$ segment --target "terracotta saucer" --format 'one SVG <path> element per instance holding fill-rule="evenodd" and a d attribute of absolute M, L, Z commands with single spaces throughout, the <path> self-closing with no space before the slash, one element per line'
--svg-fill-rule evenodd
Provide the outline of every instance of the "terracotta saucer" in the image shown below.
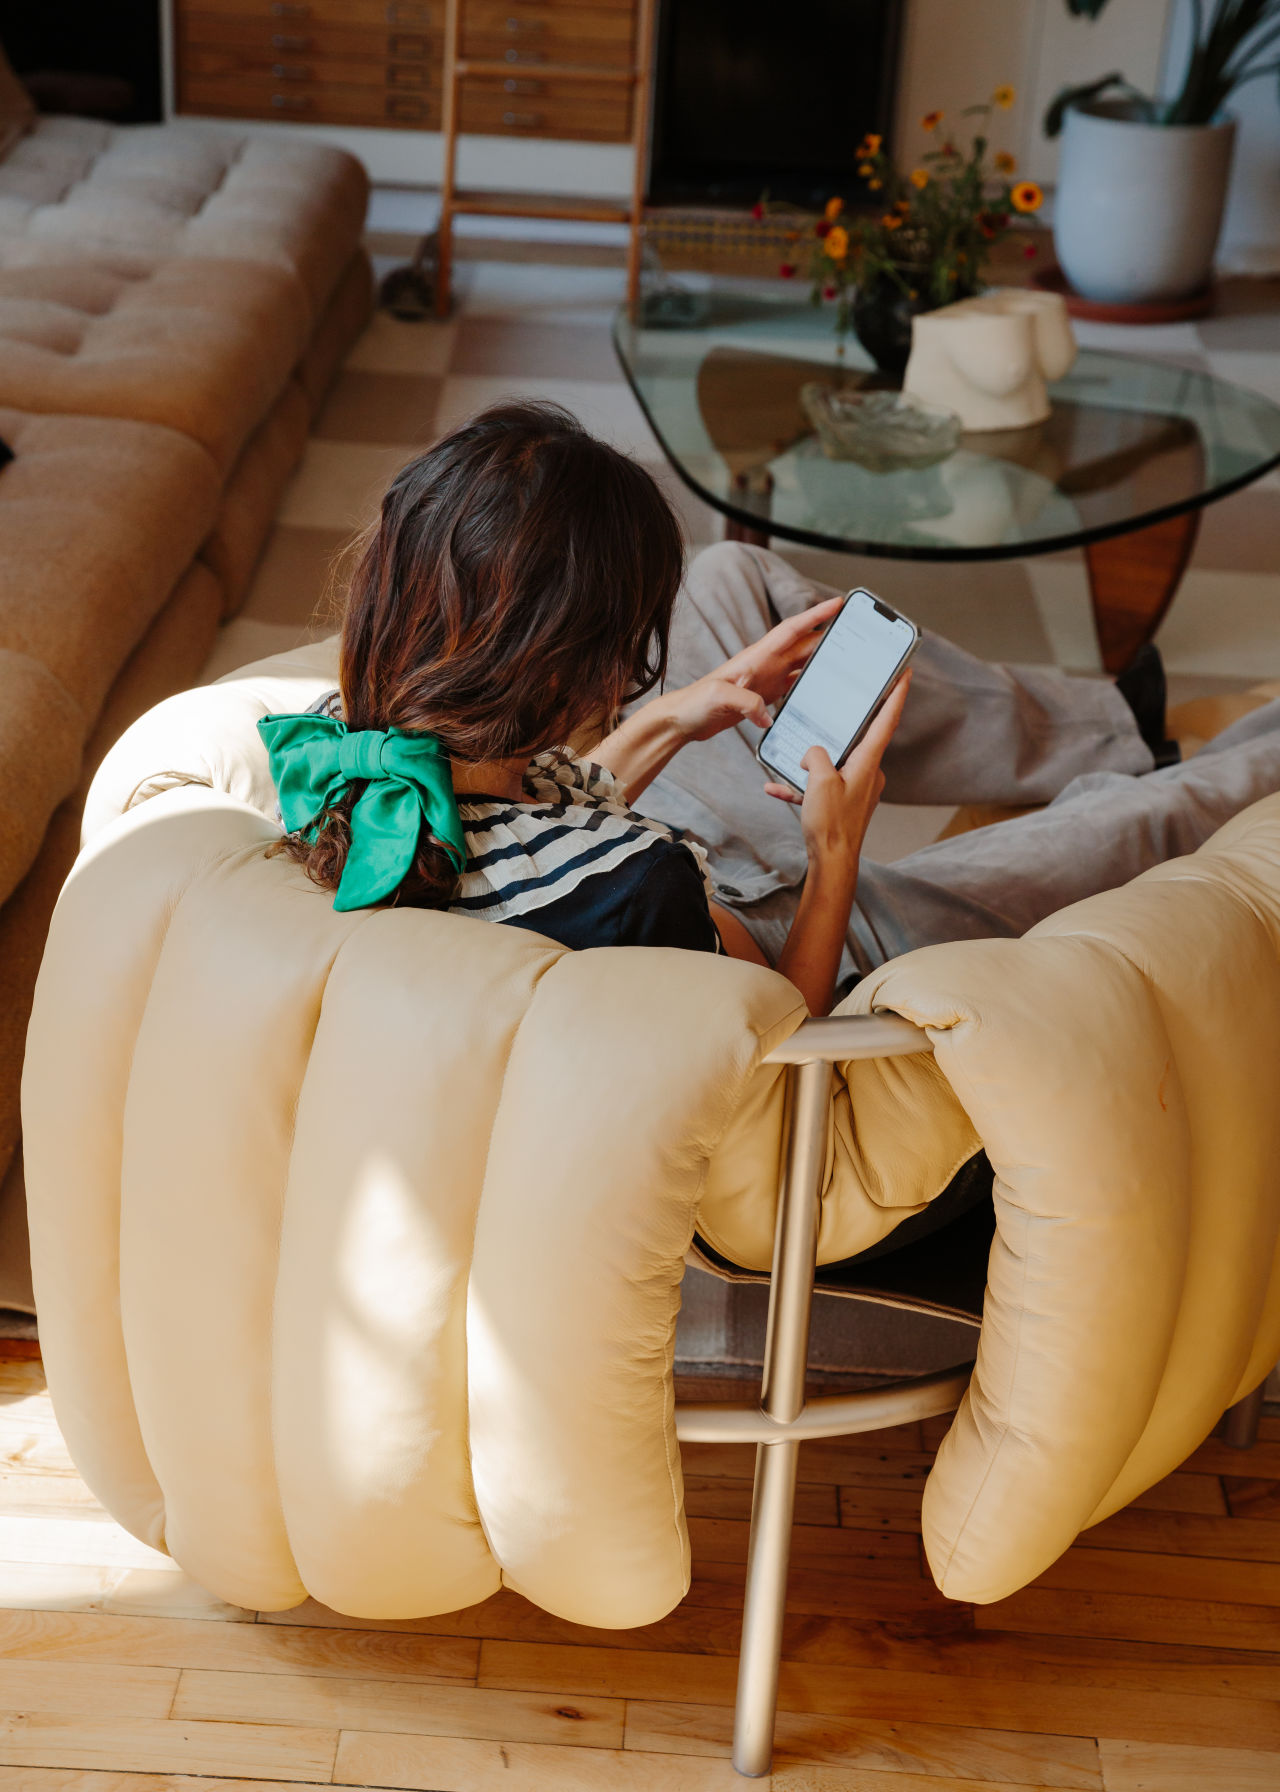
<path fill-rule="evenodd" d="M 1211 285 L 1196 293 L 1180 299 L 1138 304 L 1095 302 L 1080 296 L 1068 284 L 1060 268 L 1054 266 L 1036 270 L 1032 275 L 1032 285 L 1064 296 L 1069 315 L 1093 321 L 1141 325 L 1172 323 L 1199 318 L 1212 313 L 1214 303 L 1214 291 Z"/>

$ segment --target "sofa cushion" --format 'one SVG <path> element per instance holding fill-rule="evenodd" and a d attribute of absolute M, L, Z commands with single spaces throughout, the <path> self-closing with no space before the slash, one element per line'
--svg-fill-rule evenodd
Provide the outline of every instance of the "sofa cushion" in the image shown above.
<path fill-rule="evenodd" d="M 298 279 L 283 267 L 258 262 L 182 258 L 134 266 L 127 273 L 108 265 L 13 256 L 0 241 L 0 404 L 28 411 L 119 417 L 161 423 L 195 438 L 225 471 L 283 388 L 306 343 L 308 304 Z"/>
<path fill-rule="evenodd" d="M 0 237 L 75 244 L 80 253 L 119 249 L 142 254 L 270 262 L 297 275 L 307 293 L 312 323 L 320 315 L 361 232 L 368 189 L 367 175 L 354 157 L 324 146 L 248 136 L 220 128 L 172 124 L 118 128 L 78 119 L 43 117 L 0 163 Z"/>
<path fill-rule="evenodd" d="M 36 416 L 0 408 L 0 434 L 17 452 L 0 477 L 0 648 L 44 667 L 82 714 L 84 729 L 90 729 L 121 666 L 190 564 L 216 515 L 220 489 L 218 470 L 211 457 L 190 438 L 154 424 L 77 416 Z M 25 798 L 42 825 L 52 806 L 28 785 Z"/>
<path fill-rule="evenodd" d="M 0 649 L 0 901 L 11 892 L 35 860 L 49 815 L 76 785 L 87 726 L 83 711 L 44 664 L 24 654 Z"/>

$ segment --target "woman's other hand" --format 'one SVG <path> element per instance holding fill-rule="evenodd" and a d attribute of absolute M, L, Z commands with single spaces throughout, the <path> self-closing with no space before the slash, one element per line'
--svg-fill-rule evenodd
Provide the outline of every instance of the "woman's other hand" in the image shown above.
<path fill-rule="evenodd" d="M 827 626 L 842 606 L 844 598 L 834 597 L 783 621 L 756 642 L 727 661 L 710 676 L 714 679 L 744 686 L 758 694 L 766 705 L 775 705 L 785 697 L 818 645 Z"/>
<path fill-rule="evenodd" d="M 764 786 L 768 794 L 800 806 L 802 828 L 811 862 L 819 859 L 833 868 L 842 867 L 855 879 L 864 836 L 885 784 L 880 762 L 900 720 L 911 680 L 910 670 L 901 677 L 859 743 L 838 771 L 823 747 L 811 747 L 801 762 L 808 776 L 803 796 L 783 784 L 769 782 Z"/>

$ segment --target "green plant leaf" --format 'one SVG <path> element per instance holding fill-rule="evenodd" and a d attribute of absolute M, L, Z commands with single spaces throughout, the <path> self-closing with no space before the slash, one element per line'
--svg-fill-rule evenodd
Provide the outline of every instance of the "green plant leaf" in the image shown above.
<path fill-rule="evenodd" d="M 1113 71 L 1092 82 L 1060 90 L 1046 112 L 1042 128 L 1047 137 L 1056 138 L 1062 130 L 1066 109 L 1080 102 L 1092 98 L 1113 86 L 1129 86 L 1120 71 Z"/>

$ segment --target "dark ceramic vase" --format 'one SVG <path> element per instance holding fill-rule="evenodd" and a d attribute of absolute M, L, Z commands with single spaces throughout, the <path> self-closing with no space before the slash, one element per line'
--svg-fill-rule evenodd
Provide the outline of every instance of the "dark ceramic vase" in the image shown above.
<path fill-rule="evenodd" d="M 938 308 L 937 302 L 926 294 L 926 274 L 920 269 L 903 268 L 903 277 L 920 295 L 914 298 L 891 278 L 883 274 L 857 289 L 851 311 L 853 332 L 881 372 L 899 383 L 904 375 L 911 349 L 913 317 Z M 969 295 L 957 292 L 956 299 Z"/>

